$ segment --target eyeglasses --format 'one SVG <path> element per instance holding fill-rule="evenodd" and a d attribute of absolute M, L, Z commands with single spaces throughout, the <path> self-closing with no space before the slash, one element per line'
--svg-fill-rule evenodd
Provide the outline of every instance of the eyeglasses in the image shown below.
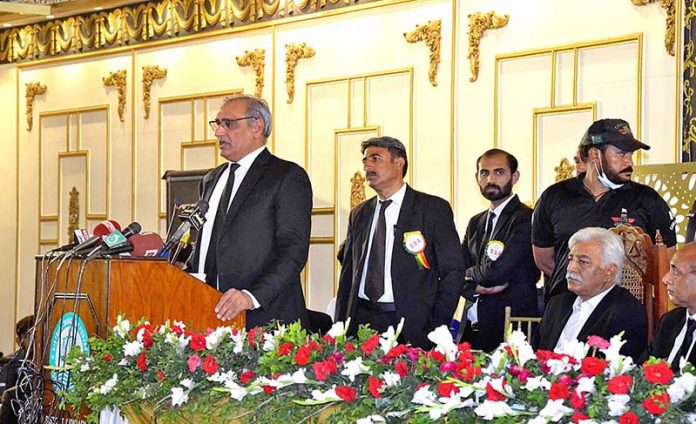
<path fill-rule="evenodd" d="M 226 130 L 230 130 L 234 128 L 238 125 L 236 122 L 249 119 L 256 119 L 259 117 L 251 116 L 244 117 L 233 119 L 229 119 L 225 118 L 221 119 L 217 119 L 209 121 L 209 124 L 214 133 L 220 125 Z"/>

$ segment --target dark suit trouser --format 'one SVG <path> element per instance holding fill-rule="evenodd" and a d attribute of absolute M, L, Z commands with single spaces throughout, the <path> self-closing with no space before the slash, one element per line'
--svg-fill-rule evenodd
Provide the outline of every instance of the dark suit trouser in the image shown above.
<path fill-rule="evenodd" d="M 363 307 L 359 302 L 356 307 L 354 316 L 351 318 L 351 322 L 348 334 L 355 336 L 357 335 L 357 330 L 360 325 L 369 324 L 372 329 L 381 333 L 387 330 L 389 326 L 393 326 L 395 329 L 398 324 L 395 312 L 381 312 Z"/>

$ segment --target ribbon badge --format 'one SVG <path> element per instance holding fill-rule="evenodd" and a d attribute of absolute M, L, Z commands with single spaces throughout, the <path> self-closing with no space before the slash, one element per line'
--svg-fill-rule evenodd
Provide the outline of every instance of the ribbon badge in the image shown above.
<path fill-rule="evenodd" d="M 505 247 L 504 243 L 498 240 L 490 240 L 486 245 L 485 251 L 487 257 L 493 261 L 496 261 L 504 251 Z"/>
<path fill-rule="evenodd" d="M 404 233 L 403 242 L 404 247 L 407 252 L 415 257 L 419 270 L 430 269 L 430 266 L 425 255 L 426 241 L 424 237 L 420 231 L 413 231 Z"/>

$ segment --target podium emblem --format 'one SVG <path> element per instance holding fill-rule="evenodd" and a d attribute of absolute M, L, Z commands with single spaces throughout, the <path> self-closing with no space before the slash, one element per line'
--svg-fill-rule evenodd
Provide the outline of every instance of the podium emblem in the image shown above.
<path fill-rule="evenodd" d="M 79 346 L 85 354 L 89 355 L 88 334 L 83 320 L 76 314 L 70 312 L 65 314 L 61 317 L 53 331 L 50 345 L 49 360 L 49 365 L 59 367 L 65 366 L 65 358 L 75 345 Z M 69 373 L 65 371 L 54 371 L 50 373 L 51 379 L 55 388 L 61 390 L 70 390 L 74 384 L 69 381 Z"/>

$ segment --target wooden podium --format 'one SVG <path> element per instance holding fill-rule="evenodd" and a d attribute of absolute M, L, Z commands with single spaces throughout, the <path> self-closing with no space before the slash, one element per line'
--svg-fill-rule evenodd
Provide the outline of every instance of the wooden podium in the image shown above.
<path fill-rule="evenodd" d="M 245 328 L 245 313 L 241 314 L 231 321 L 222 322 L 214 315 L 214 307 L 221 297 L 221 293 L 172 265 L 163 258 L 108 258 L 85 261 L 80 258 L 64 261 L 58 270 L 60 261 L 36 257 L 36 272 L 35 313 L 37 317 L 37 327 L 35 343 L 35 362 L 41 369 L 45 365 L 62 365 L 63 356 L 68 353 L 74 344 L 86 345 L 88 337 L 95 336 L 105 338 L 109 329 L 115 325 L 117 316 L 122 315 L 131 322 L 131 329 L 142 318 L 146 318 L 153 326 L 175 320 L 182 321 L 191 330 L 204 330 L 224 325 L 230 325 Z M 68 374 L 44 371 L 45 390 L 44 404 L 46 413 L 51 416 L 54 403 L 52 386 L 68 387 L 69 383 Z"/>

